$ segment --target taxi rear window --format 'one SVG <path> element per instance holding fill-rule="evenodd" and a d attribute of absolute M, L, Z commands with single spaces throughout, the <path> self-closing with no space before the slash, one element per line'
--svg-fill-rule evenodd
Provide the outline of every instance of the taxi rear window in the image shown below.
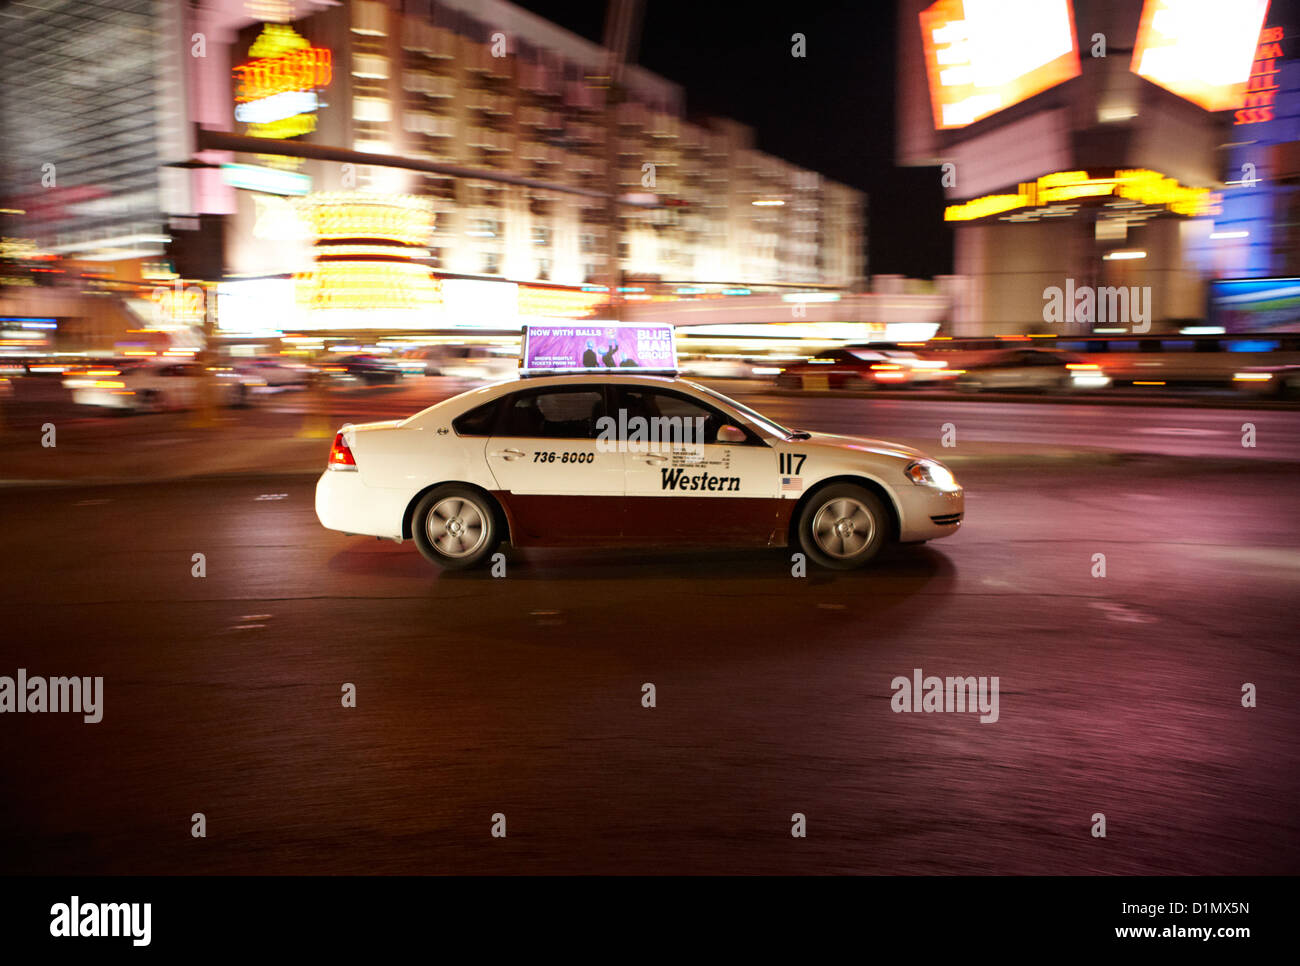
<path fill-rule="evenodd" d="M 463 414 L 455 419 L 452 424 L 454 431 L 460 436 L 491 436 L 500 400 L 493 400 Z"/>
<path fill-rule="evenodd" d="M 517 392 L 507 397 L 495 435 L 527 438 L 594 439 L 598 434 L 598 421 L 604 414 L 604 394 L 601 388 L 584 389 L 567 388 Z"/>

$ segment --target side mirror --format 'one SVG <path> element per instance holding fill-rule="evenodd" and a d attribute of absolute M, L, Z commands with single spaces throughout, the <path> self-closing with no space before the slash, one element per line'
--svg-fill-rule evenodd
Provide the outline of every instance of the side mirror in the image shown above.
<path fill-rule="evenodd" d="M 717 442 L 721 444 L 736 444 L 745 443 L 747 436 L 743 430 L 733 425 L 724 425 L 717 430 Z"/>

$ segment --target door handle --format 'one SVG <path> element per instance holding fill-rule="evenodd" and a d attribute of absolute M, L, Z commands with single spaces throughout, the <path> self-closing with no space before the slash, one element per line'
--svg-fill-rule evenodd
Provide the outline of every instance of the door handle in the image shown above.
<path fill-rule="evenodd" d="M 525 456 L 525 452 L 512 448 L 492 454 L 500 457 L 508 461 L 512 461 Z"/>
<path fill-rule="evenodd" d="M 645 463 L 652 465 L 662 464 L 668 461 L 668 457 L 662 455 L 653 454 L 642 457 Z"/>

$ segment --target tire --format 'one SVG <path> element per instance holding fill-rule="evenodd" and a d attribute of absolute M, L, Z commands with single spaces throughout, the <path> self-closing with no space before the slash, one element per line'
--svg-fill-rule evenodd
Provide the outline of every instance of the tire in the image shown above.
<path fill-rule="evenodd" d="M 853 375 L 846 378 L 842 384 L 842 388 L 849 391 L 857 393 L 863 393 L 870 392 L 874 387 L 870 379 L 861 375 Z"/>
<path fill-rule="evenodd" d="M 455 570 L 468 569 L 481 564 L 494 552 L 500 540 L 500 531 L 495 507 L 491 499 L 471 488 L 452 484 L 439 487 L 424 496 L 417 505 L 412 517 L 413 538 L 421 554 L 429 561 L 445 569 Z"/>
<path fill-rule="evenodd" d="M 852 484 L 834 484 L 814 494 L 801 510 L 797 525 L 797 533 L 799 544 L 808 557 L 822 567 L 838 570 L 848 570 L 864 565 L 875 557 L 891 538 L 892 518 L 879 497 L 863 487 Z"/>
<path fill-rule="evenodd" d="M 164 410 L 164 401 L 161 391 L 154 389 L 140 390 L 138 395 L 139 403 L 135 408 L 136 413 L 158 413 Z"/>

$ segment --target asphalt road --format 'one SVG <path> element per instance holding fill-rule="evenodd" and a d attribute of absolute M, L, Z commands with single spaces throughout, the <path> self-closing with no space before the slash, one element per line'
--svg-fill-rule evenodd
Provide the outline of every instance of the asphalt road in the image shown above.
<path fill-rule="evenodd" d="M 793 577 L 783 552 L 658 553 L 530 551 L 510 556 L 506 576 L 437 574 L 412 548 L 323 531 L 313 517 L 311 477 L 279 475 L 96 487 L 9 488 L 0 493 L 0 597 L 4 604 L 0 675 L 103 675 L 103 721 L 87 725 L 75 714 L 0 714 L 0 873 L 1300 873 L 1300 715 L 1295 604 L 1300 576 L 1294 467 L 1265 461 L 1213 463 L 1143 457 L 1119 461 L 965 467 L 968 522 L 957 536 L 900 552 L 862 572 Z M 998 677 L 998 721 L 967 713 L 894 713 L 891 682 L 920 668 L 925 675 Z M 932 426 L 941 414 L 862 402 L 894 420 Z M 820 402 L 821 428 L 841 428 L 856 403 Z M 1210 428 L 1196 413 L 1162 414 L 1171 426 Z M 792 814 L 806 815 L 807 838 L 791 837 Z M 1259 706 L 1242 708 L 1244 683 L 1256 686 Z M 192 554 L 206 555 L 206 577 L 192 577 Z M 193 814 L 206 816 L 206 838 L 191 836 Z M 341 706 L 344 684 L 356 685 L 356 708 Z M 492 837 L 493 814 L 505 815 L 507 837 Z M 643 684 L 656 686 L 656 707 L 642 707 Z M 1105 554 L 1106 577 L 1093 577 L 1096 553 Z M 1106 837 L 1093 836 L 1096 812 L 1105 815 Z"/>

